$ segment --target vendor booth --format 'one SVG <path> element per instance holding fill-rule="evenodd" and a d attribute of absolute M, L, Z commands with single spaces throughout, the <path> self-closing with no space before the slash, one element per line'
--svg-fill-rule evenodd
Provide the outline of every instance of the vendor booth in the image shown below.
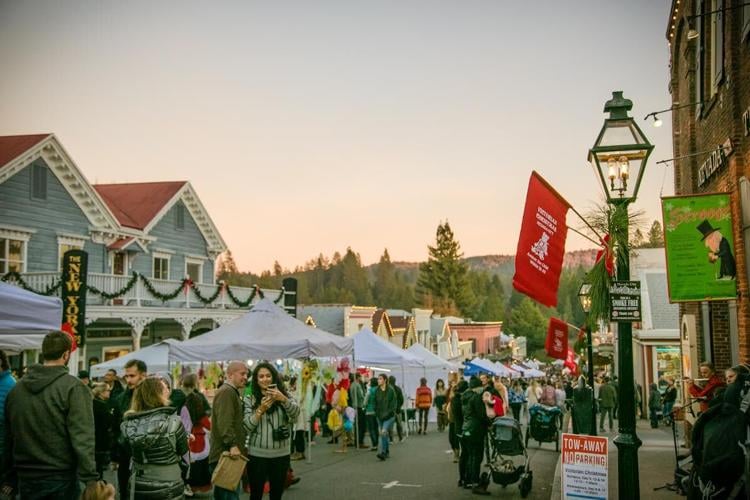
<path fill-rule="evenodd" d="M 169 372 L 169 352 L 170 346 L 180 342 L 175 339 L 168 339 L 144 348 L 119 357 L 106 362 L 90 366 L 90 375 L 95 378 L 104 376 L 108 370 L 112 369 L 116 370 L 118 376 L 123 376 L 125 364 L 133 359 L 137 359 L 146 363 L 149 373 L 165 372 Z"/>
<path fill-rule="evenodd" d="M 13 285 L 0 282 L 0 349 L 9 354 L 19 354 L 25 350 L 40 349 L 45 335 L 51 331 L 60 331 L 62 316 L 62 302 L 60 298 L 42 296 Z"/>

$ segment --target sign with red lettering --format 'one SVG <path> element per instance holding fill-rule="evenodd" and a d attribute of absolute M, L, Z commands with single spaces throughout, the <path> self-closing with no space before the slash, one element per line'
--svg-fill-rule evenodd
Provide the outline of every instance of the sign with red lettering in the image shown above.
<path fill-rule="evenodd" d="M 563 433 L 562 438 L 562 499 L 597 499 L 606 500 L 608 496 L 608 439 L 604 437 Z"/>

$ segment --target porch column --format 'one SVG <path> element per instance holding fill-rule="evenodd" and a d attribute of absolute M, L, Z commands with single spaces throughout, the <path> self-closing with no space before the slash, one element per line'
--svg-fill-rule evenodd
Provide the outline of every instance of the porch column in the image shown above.
<path fill-rule="evenodd" d="M 152 317 L 123 317 L 122 319 L 132 327 L 132 340 L 133 350 L 136 351 L 140 349 L 141 345 L 141 340 L 143 331 L 146 326 L 156 319 Z"/>
<path fill-rule="evenodd" d="M 194 316 L 180 316 L 173 318 L 182 326 L 182 341 L 189 339 L 192 328 L 201 318 Z"/>

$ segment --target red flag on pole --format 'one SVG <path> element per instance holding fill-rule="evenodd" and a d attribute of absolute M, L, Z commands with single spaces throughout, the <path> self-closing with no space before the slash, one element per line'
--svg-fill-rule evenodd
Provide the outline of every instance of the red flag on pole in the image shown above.
<path fill-rule="evenodd" d="M 574 376 L 578 374 L 578 366 L 575 360 L 575 354 L 572 349 L 568 349 L 566 359 L 565 357 L 564 366 L 568 368 Z"/>
<path fill-rule="evenodd" d="M 568 352 L 568 327 L 567 323 L 556 318 L 550 318 L 545 346 L 545 350 L 549 356 L 558 359 L 566 359 Z"/>
<path fill-rule="evenodd" d="M 533 171 L 529 183 L 521 230 L 515 258 L 515 274 L 512 282 L 515 289 L 548 307 L 556 307 L 560 273 L 562 268 L 567 230 L 566 217 L 569 204 L 538 174 Z"/>

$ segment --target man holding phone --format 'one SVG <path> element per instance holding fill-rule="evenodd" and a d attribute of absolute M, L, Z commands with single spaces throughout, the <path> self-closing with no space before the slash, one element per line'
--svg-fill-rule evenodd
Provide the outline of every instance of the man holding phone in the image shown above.
<path fill-rule="evenodd" d="M 222 453 L 227 452 L 233 457 L 247 455 L 246 442 L 247 435 L 243 423 L 244 412 L 241 394 L 247 382 L 248 376 L 248 367 L 243 361 L 233 361 L 228 366 L 226 372 L 226 381 L 216 392 L 214 400 L 211 418 L 211 437 L 209 457 L 209 468 L 212 474 L 217 465 Z M 214 500 L 238 500 L 240 493 L 240 484 L 234 492 L 215 486 L 214 491 Z"/>

